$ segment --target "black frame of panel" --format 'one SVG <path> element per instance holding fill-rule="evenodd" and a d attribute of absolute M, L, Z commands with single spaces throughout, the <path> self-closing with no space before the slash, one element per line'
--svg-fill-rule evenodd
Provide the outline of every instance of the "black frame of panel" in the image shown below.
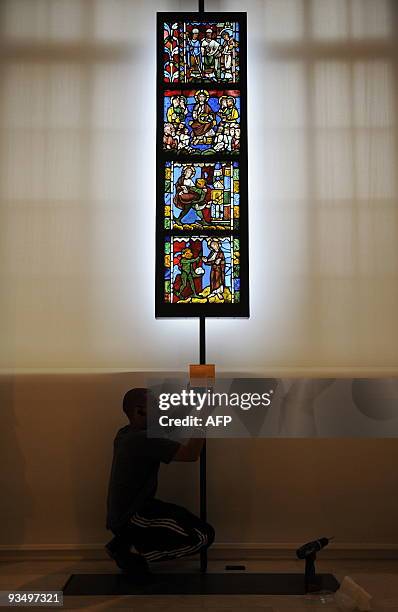
<path fill-rule="evenodd" d="M 156 241 L 155 306 L 155 318 L 174 317 L 249 317 L 249 273 L 248 250 L 248 184 L 247 169 L 248 165 L 247 142 L 247 42 L 246 34 L 247 28 L 247 15 L 243 12 L 216 13 L 212 12 L 201 13 L 197 12 L 180 13 L 172 12 L 157 12 L 157 87 L 156 91 L 157 105 L 156 166 Z M 211 163 L 229 161 L 239 161 L 239 182 L 240 192 L 239 229 L 230 231 L 214 230 L 196 230 L 189 232 L 182 230 L 168 230 L 164 228 L 164 201 L 165 161 L 176 161 L 186 163 Z M 225 237 L 230 236 L 238 238 L 240 242 L 240 301 L 236 304 L 225 303 L 221 304 L 210 303 L 202 304 L 189 303 L 183 304 L 164 302 L 164 250 L 165 238 L 171 235 L 207 236 L 214 235 Z M 197 154 L 193 155 L 177 154 L 163 149 L 164 109 L 164 91 L 169 90 L 191 90 L 200 88 L 222 90 L 240 90 L 240 122 L 241 130 L 240 149 L 237 154 Z M 201 81 L 185 83 L 164 82 L 163 22 L 194 21 L 199 20 L 221 22 L 226 19 L 239 22 L 239 81 L 234 83 L 222 83 L 211 81 Z"/>

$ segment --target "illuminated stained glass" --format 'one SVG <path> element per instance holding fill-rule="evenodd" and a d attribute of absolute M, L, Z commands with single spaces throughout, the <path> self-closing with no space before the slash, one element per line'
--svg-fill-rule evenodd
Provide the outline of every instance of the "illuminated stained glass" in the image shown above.
<path fill-rule="evenodd" d="M 196 90 L 166 90 L 164 94 L 163 117 L 164 124 L 163 143 L 163 149 L 174 154 L 202 154 L 206 155 L 227 153 L 232 154 L 238 154 L 240 147 L 240 92 L 235 90 L 194 89 Z"/>
<path fill-rule="evenodd" d="M 164 264 L 164 299 L 166 303 L 187 304 L 205 304 L 209 303 L 220 304 L 237 304 L 240 300 L 240 248 L 239 239 L 231 237 L 191 235 L 187 236 L 170 235 L 165 237 Z"/>
<path fill-rule="evenodd" d="M 249 315 L 248 271 L 247 149 L 246 84 L 246 13 L 229 13 L 190 12 L 186 13 L 157 13 L 157 99 L 156 236 L 156 317 L 242 317 Z"/>
<path fill-rule="evenodd" d="M 206 163 L 185 163 L 170 161 L 165 164 L 164 219 L 164 228 L 187 231 L 216 230 L 232 231 L 239 229 L 239 165 L 238 161 L 228 162 Z"/>
<path fill-rule="evenodd" d="M 193 21 L 164 22 L 163 32 L 164 44 L 164 79 L 166 83 L 213 82 L 227 83 L 239 82 L 239 23 L 235 21 L 217 21 L 191 20 Z"/>

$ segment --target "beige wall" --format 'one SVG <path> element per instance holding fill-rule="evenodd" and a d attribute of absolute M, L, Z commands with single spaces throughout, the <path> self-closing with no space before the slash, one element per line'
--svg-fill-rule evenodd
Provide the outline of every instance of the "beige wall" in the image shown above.
<path fill-rule="evenodd" d="M 124 369 L 184 368 L 197 358 L 198 321 L 154 319 L 155 199 L 155 11 L 187 9 L 183 0 L 74 0 L 2 0 L 0 38 L 0 369 L 17 373 L 1 377 L 0 413 L 1 486 L 0 493 L 0 546 L 96 544 L 105 541 L 104 504 L 114 431 L 123 422 L 119 409 L 122 393 L 141 376 L 137 374 L 82 374 L 91 368 Z M 397 3 L 392 0 L 311 2 L 307 0 L 209 0 L 208 9 L 247 10 L 248 20 L 251 319 L 208 321 L 208 357 L 221 369 L 267 372 L 272 368 L 291 368 L 307 376 L 314 367 L 349 375 L 359 368 L 362 375 L 398 371 L 398 254 Z M 209 441 L 209 516 L 217 528 L 219 542 L 268 543 L 298 542 L 315 535 L 334 533 L 342 544 L 398 545 L 397 480 L 398 443 L 393 440 L 288 440 L 217 441 Z M 197 508 L 197 466 L 175 465 L 164 470 L 161 495 Z M 71 367 L 81 374 L 49 373 Z"/>
<path fill-rule="evenodd" d="M 0 279 L 0 369 L 104 368 L 108 369 L 181 368 L 196 358 L 197 321 L 154 320 L 155 204 L 155 11 L 188 9 L 186 0 L 2 0 L 0 7 Z M 248 120 L 251 319 L 209 321 L 209 359 L 230 370 L 278 367 L 385 368 L 398 366 L 398 132 L 397 113 L 398 37 L 395 0 L 285 0 L 207 0 L 207 9 L 248 11 Z"/>
<path fill-rule="evenodd" d="M 21 375 L 1 377 L 0 446 L 2 453 L 1 467 L 0 542 L 2 547 L 44 547 L 94 545 L 106 542 L 107 534 L 104 528 L 105 500 L 114 431 L 125 422 L 119 407 L 122 395 L 130 386 L 144 382 L 144 374 L 124 373 L 103 374 Z M 297 543 L 322 534 L 335 535 L 338 547 L 398 547 L 398 470 L 398 441 L 394 440 L 212 440 L 208 442 L 209 517 L 217 528 L 217 543 L 276 544 Z M 160 496 L 184 504 L 194 510 L 198 507 L 198 465 L 176 464 L 162 468 Z"/>

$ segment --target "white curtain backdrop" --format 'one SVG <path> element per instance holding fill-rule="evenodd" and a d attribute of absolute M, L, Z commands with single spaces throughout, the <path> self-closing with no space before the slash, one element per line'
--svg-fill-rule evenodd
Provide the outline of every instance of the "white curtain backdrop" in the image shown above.
<path fill-rule="evenodd" d="M 159 10 L 196 10 L 197 2 L 113 0 L 2 0 L 0 10 L 0 369 L 125 369 L 182 368 L 197 360 L 198 320 L 154 320 L 155 136 L 155 11 Z M 398 23 L 395 0 L 206 0 L 207 10 L 248 10 L 250 252 L 251 319 L 247 320 L 208 320 L 208 360 L 225 369 L 266 371 L 272 368 L 345 370 L 398 368 L 398 236 L 397 187 Z"/>

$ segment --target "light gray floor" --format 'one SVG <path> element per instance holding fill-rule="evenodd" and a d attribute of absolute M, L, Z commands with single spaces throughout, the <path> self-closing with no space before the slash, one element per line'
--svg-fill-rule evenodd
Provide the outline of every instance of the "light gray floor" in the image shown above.
<path fill-rule="evenodd" d="M 314 612 L 339 610 L 332 601 L 324 603 L 303 597 L 267 596 L 144 596 L 135 597 L 66 597 L 64 609 L 109 610 L 127 609 L 139 612 L 197 612 L 205 610 L 209 612 L 278 612 L 284 611 L 297 612 L 310 609 Z M 70 573 L 106 573 L 115 571 L 113 564 L 108 560 L 86 561 L 42 561 L 0 562 L 0 590 L 17 589 L 25 590 L 34 589 L 61 589 Z M 398 561 L 342 561 L 329 560 L 318 562 L 318 572 L 333 572 L 340 581 L 347 574 L 374 596 L 372 609 L 376 612 L 398 612 Z M 293 561 L 244 561 L 248 572 L 296 572 L 301 570 L 301 563 Z M 171 566 L 167 566 L 167 570 L 177 571 L 190 570 L 197 567 L 197 560 L 189 560 L 188 564 L 180 562 Z M 209 571 L 222 571 L 225 565 L 223 561 L 211 561 Z"/>

